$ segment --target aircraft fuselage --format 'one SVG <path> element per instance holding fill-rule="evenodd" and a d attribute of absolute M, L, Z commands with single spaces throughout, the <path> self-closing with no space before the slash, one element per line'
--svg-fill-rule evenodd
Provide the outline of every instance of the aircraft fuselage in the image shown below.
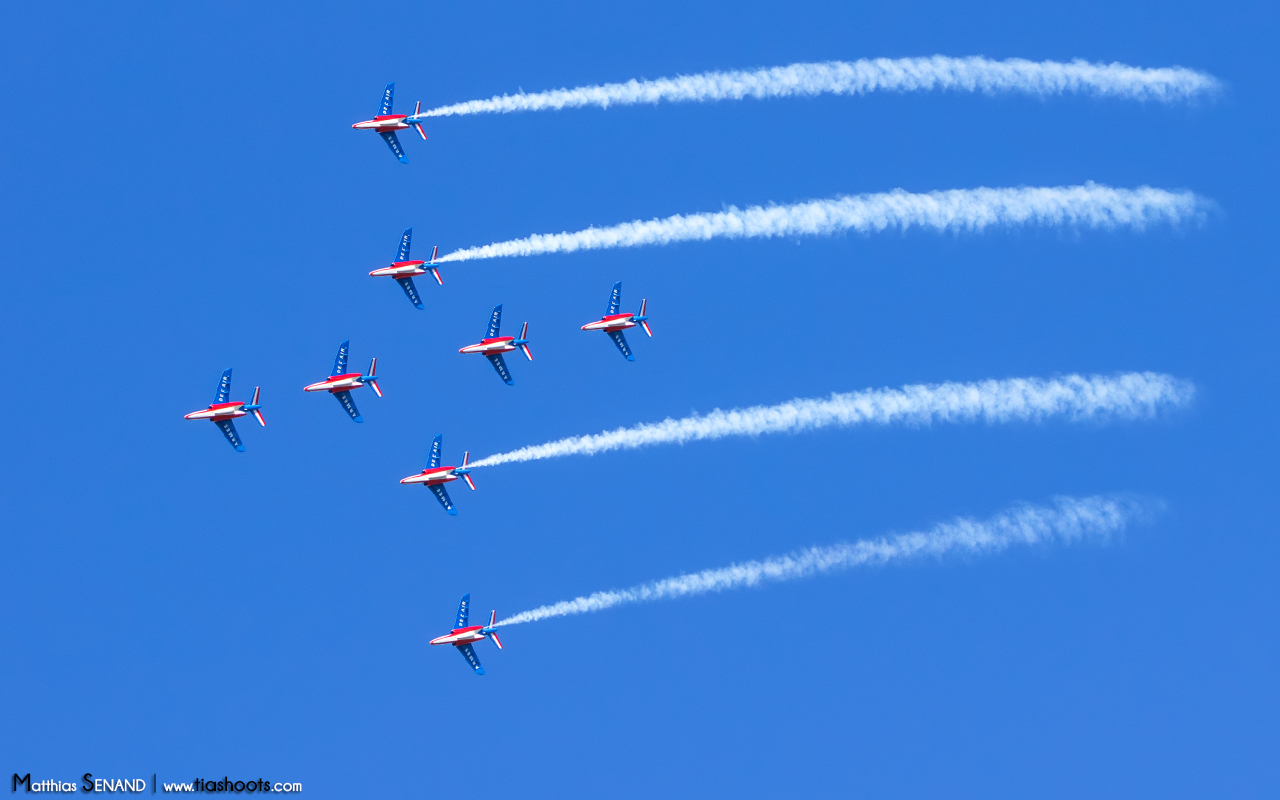
<path fill-rule="evenodd" d="M 598 321 L 581 326 L 581 329 L 585 331 L 600 331 L 609 332 L 623 330 L 637 326 L 632 313 L 626 313 L 606 316 Z"/>
<path fill-rule="evenodd" d="M 511 352 L 518 348 L 512 344 L 516 337 L 497 337 L 493 338 L 486 338 L 479 343 L 460 348 L 459 352 L 465 354 L 482 354 L 487 355 Z"/>
<path fill-rule="evenodd" d="M 349 373 L 330 377 L 324 381 L 315 383 L 304 387 L 304 391 L 310 392 L 319 391 L 328 391 L 332 393 L 360 388 L 366 385 L 361 381 L 364 376 L 359 373 Z"/>
<path fill-rule="evenodd" d="M 455 466 L 442 466 L 425 470 L 419 474 L 400 479 L 400 484 L 423 484 L 432 485 L 445 483 L 458 480 L 459 476 L 454 474 Z"/>
<path fill-rule="evenodd" d="M 426 274 L 428 270 L 423 268 L 424 261 L 412 261 L 394 262 L 388 267 L 380 268 L 369 272 L 369 276 L 388 276 L 397 278 L 406 277 L 411 277 Z"/>
<path fill-rule="evenodd" d="M 457 646 L 480 641 L 486 638 L 486 634 L 482 632 L 484 626 L 477 625 L 451 630 L 450 634 L 433 639 L 428 644 L 435 645 L 451 644 Z"/>
<path fill-rule="evenodd" d="M 374 130 L 380 132 L 388 132 L 407 129 L 412 126 L 405 122 L 408 115 L 379 115 L 372 119 L 353 124 L 351 128 L 361 130 Z"/>
<path fill-rule="evenodd" d="M 242 401 L 212 404 L 205 410 L 194 412 L 184 415 L 184 419 L 193 419 L 198 420 L 207 419 L 213 421 L 221 421 L 245 416 L 249 413 L 243 409 L 246 404 Z"/>

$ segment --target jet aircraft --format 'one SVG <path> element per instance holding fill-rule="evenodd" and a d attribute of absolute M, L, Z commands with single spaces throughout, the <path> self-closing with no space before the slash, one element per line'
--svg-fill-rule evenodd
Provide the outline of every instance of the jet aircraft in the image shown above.
<path fill-rule="evenodd" d="M 304 387 L 305 392 L 328 391 L 333 395 L 356 423 L 364 422 L 350 394 L 351 390 L 361 388 L 367 384 L 372 387 L 377 396 L 383 396 L 375 376 L 377 358 L 373 358 L 367 375 L 362 375 L 358 372 L 347 373 L 349 340 L 341 342 L 334 364 L 331 376 L 324 380 Z"/>
<path fill-rule="evenodd" d="M 502 355 L 520 348 L 529 361 L 533 360 L 528 344 L 527 333 L 528 322 L 524 323 L 519 337 L 498 337 L 501 319 L 502 303 L 494 307 L 486 336 L 481 342 L 460 348 L 459 352 L 465 354 L 479 353 L 485 355 L 491 362 L 502 380 L 508 385 L 513 385 L 513 381 Z"/>
<path fill-rule="evenodd" d="M 252 401 L 246 404 L 242 401 L 229 401 L 231 383 L 232 369 L 228 368 L 223 373 L 216 390 L 213 403 L 205 410 L 185 414 L 184 419 L 205 419 L 213 421 L 219 428 L 236 451 L 241 452 L 246 451 L 233 424 L 233 419 L 251 414 L 265 427 L 265 422 L 259 406 L 260 387 L 255 387 Z"/>
<path fill-rule="evenodd" d="M 496 610 L 492 611 L 488 626 L 468 626 L 470 598 L 469 593 L 462 596 L 454 627 L 449 634 L 430 640 L 431 645 L 453 644 L 471 666 L 477 675 L 484 675 L 485 671 L 474 652 L 473 643 L 481 641 L 487 637 L 492 639 L 499 649 L 504 648 L 496 633 Z"/>
<path fill-rule="evenodd" d="M 469 451 L 465 452 L 462 467 L 441 466 L 442 436 L 438 434 L 434 439 L 427 464 L 421 473 L 401 479 L 400 484 L 421 484 L 430 489 L 448 514 L 456 516 L 457 512 L 445 488 L 444 484 L 462 477 L 474 492 L 476 488 L 467 466 L 469 462 Z"/>
<path fill-rule="evenodd" d="M 378 277 L 385 276 L 393 277 L 401 286 L 413 305 L 420 310 L 424 308 L 413 280 L 414 276 L 431 273 L 440 286 L 443 282 L 435 264 L 439 247 L 433 247 L 430 263 L 419 260 L 409 260 L 412 228 L 407 228 L 403 233 L 396 260 L 388 267 L 380 268 L 369 272 L 370 276 Z"/>
<path fill-rule="evenodd" d="M 605 331 L 628 361 L 635 360 L 623 333 L 625 329 L 641 326 L 649 337 L 653 337 L 645 315 L 648 300 L 643 298 L 640 310 L 636 313 L 619 313 L 621 289 L 621 282 L 616 282 L 613 288 L 606 313 L 600 320 L 581 326 L 583 331 Z"/>
<path fill-rule="evenodd" d="M 392 114 L 394 82 L 387 83 L 378 113 L 373 119 L 354 123 L 351 128 L 359 130 L 373 130 L 383 137 L 393 153 L 401 163 L 407 164 L 408 160 L 396 136 L 396 131 L 414 128 L 424 140 L 428 139 L 422 126 L 421 102 L 418 102 L 413 115 L 400 115 Z"/>

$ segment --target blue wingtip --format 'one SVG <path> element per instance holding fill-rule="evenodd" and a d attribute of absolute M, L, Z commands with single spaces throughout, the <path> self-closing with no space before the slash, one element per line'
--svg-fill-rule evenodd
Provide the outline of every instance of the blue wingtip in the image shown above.
<path fill-rule="evenodd" d="M 484 668 L 482 667 L 478 667 L 475 671 L 477 675 L 484 675 L 485 673 Z"/>
<path fill-rule="evenodd" d="M 414 306 L 419 310 L 424 310 L 424 305 L 420 303 L 418 303 Z"/>
<path fill-rule="evenodd" d="M 633 355 L 628 355 L 624 357 L 630 362 L 634 362 L 635 360 Z"/>
<path fill-rule="evenodd" d="M 507 380 L 505 381 L 504 381 L 506 385 L 511 386 L 515 385 L 513 380 Z"/>
<path fill-rule="evenodd" d="M 452 516 L 457 516 L 457 512 L 456 508 L 449 508 L 451 509 L 446 509 L 447 513 Z"/>
<path fill-rule="evenodd" d="M 362 423 L 363 421 L 362 416 L 357 416 L 353 418 L 356 423 Z"/>
<path fill-rule="evenodd" d="M 245 452 L 245 449 L 243 445 L 237 445 L 234 449 L 238 452 Z"/>
<path fill-rule="evenodd" d="M 400 163 L 405 164 L 407 165 L 409 162 L 407 156 L 402 156 L 404 157 L 399 158 Z"/>

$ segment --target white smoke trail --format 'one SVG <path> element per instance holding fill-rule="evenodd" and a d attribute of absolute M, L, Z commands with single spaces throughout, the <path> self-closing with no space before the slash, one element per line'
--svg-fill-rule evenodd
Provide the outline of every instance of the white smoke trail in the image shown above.
<path fill-rule="evenodd" d="M 972 422 L 980 419 L 990 424 L 1017 421 L 1037 421 L 1050 416 L 1062 416 L 1074 421 L 1150 418 L 1162 409 L 1188 404 L 1195 394 L 1195 385 L 1168 375 L 1146 372 L 1104 376 L 1070 375 L 1052 379 L 1030 378 L 904 386 L 900 389 L 873 389 L 831 396 L 825 399 L 797 399 L 774 406 L 756 406 L 643 424 L 590 435 L 576 436 L 490 456 L 471 463 L 472 468 L 574 455 L 589 455 L 619 449 L 631 449 L 658 444 L 676 444 L 732 436 L 755 436 L 767 433 L 791 433 L 833 426 L 846 427 L 863 424 L 929 425 L 934 422 Z"/>
<path fill-rule="evenodd" d="M 431 109 L 422 115 L 428 117 L 563 109 L 577 107 L 692 102 L 832 94 L 855 95 L 878 91 L 897 92 L 947 90 L 986 93 L 1021 93 L 1044 96 L 1074 92 L 1127 99 L 1178 102 L 1217 92 L 1222 84 L 1211 75 L 1180 67 L 1140 68 L 1117 63 L 1099 64 L 1076 60 L 1069 63 L 1018 59 L 999 61 L 978 57 L 955 58 L 936 55 L 928 58 L 866 59 L 850 62 L 803 63 L 749 71 L 719 71 L 671 78 L 599 85 L 474 100 Z"/>
<path fill-rule="evenodd" d="M 831 235 L 849 230 L 864 234 L 895 228 L 904 231 L 914 227 L 945 231 L 981 231 L 990 226 L 1040 225 L 1074 226 L 1103 229 L 1126 227 L 1142 231 L 1148 224 L 1201 221 L 1214 203 L 1191 192 L 1151 188 L 1119 189 L 1090 182 L 1080 186 L 991 188 L 910 193 L 900 189 L 889 192 L 856 195 L 784 205 L 729 207 L 720 212 L 670 216 L 664 219 L 638 220 L 609 227 L 540 235 L 454 251 L 437 260 L 443 262 L 585 250 L 669 244 L 673 242 L 725 238 Z"/>
<path fill-rule="evenodd" d="M 787 581 L 854 567 L 881 565 L 895 561 L 928 556 L 939 557 L 957 552 L 975 554 L 998 552 L 1016 544 L 1070 543 L 1087 538 L 1105 540 L 1130 524 L 1162 508 L 1159 502 L 1097 496 L 1085 498 L 1058 497 L 1052 507 L 1020 505 L 987 520 L 960 518 L 923 531 L 808 549 L 759 561 L 751 561 L 660 580 L 627 589 L 605 591 L 525 611 L 499 622 L 499 626 L 531 622 L 553 617 L 601 611 L 618 605 L 684 597 L 735 588 L 754 587 L 768 581 Z"/>

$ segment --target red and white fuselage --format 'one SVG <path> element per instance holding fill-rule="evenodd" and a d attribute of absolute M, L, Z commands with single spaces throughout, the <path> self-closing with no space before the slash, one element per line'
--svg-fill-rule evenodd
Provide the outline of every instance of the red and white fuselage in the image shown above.
<path fill-rule="evenodd" d="M 247 416 L 249 412 L 245 410 L 246 403 L 241 401 L 211 404 L 206 410 L 197 411 L 184 415 L 184 419 L 193 420 L 201 420 L 222 421 Z"/>
<path fill-rule="evenodd" d="M 334 393 L 361 388 L 366 385 L 362 380 L 365 376 L 360 373 L 348 373 L 329 377 L 325 380 L 304 387 L 304 391 L 310 392 L 321 391 L 327 391 Z"/>
<path fill-rule="evenodd" d="M 369 272 L 370 276 L 377 277 L 410 278 L 431 273 L 440 285 L 444 284 L 435 263 L 439 247 L 433 247 L 431 261 L 411 260 L 393 262 L 390 266 L 377 269 Z"/>
<path fill-rule="evenodd" d="M 438 637 L 430 641 L 430 645 L 440 645 L 451 644 L 457 646 L 481 641 L 485 639 L 487 634 L 483 632 L 485 626 L 475 625 L 452 630 L 448 635 Z"/>
<path fill-rule="evenodd" d="M 519 349 L 517 345 L 513 344 L 517 337 L 503 337 L 487 338 L 478 343 L 460 348 L 459 352 L 465 354 L 476 354 L 491 355 L 507 353 Z"/>
<path fill-rule="evenodd" d="M 409 115 L 398 114 L 378 115 L 370 120 L 358 122 L 352 125 L 352 129 L 363 130 L 373 130 L 379 132 L 393 132 L 410 128 L 412 124 L 405 122 Z"/>
<path fill-rule="evenodd" d="M 386 276 L 396 278 L 413 277 L 425 274 L 428 270 L 423 267 L 426 262 L 419 260 L 412 261 L 394 262 L 389 266 L 371 271 L 368 275 L 377 277 Z"/>
<path fill-rule="evenodd" d="M 458 480 L 460 476 L 454 472 L 458 468 L 454 466 L 442 466 L 437 468 L 424 469 L 421 473 L 401 479 L 399 483 L 408 485 L 417 484 L 436 485 Z"/>
<path fill-rule="evenodd" d="M 635 321 L 636 314 L 630 313 L 622 313 L 606 316 L 597 321 L 581 326 L 583 331 L 603 331 L 607 333 L 636 327 L 640 324 Z"/>

